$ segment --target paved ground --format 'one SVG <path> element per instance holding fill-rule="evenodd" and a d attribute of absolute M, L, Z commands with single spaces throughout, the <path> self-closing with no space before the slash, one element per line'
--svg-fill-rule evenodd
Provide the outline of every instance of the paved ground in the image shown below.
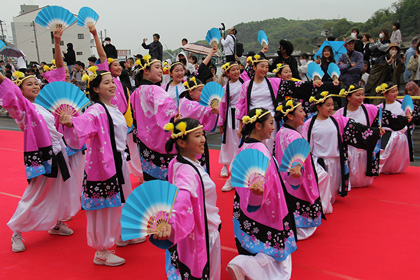
<path fill-rule="evenodd" d="M 415 161 L 411 163 L 411 166 L 420 166 L 420 129 L 416 129 L 413 134 L 413 138 Z M 19 128 L 14 121 L 14 120 L 9 118 L 4 115 L 6 114 L 0 114 L 0 129 L 5 130 L 20 130 Z M 208 140 L 209 148 L 211 149 L 215 149 L 220 150 L 221 139 L 222 139 L 221 135 L 219 131 L 216 132 L 212 134 L 208 133 Z"/>

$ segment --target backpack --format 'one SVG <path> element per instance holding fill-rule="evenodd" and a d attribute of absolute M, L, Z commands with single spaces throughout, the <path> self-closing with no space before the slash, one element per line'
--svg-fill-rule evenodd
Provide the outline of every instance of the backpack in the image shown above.
<path fill-rule="evenodd" d="M 242 56 L 244 52 L 243 43 L 241 43 L 236 39 L 237 38 L 231 35 L 228 36 L 232 36 L 233 39 L 235 43 L 234 48 L 234 54 L 235 54 L 239 57 L 241 57 Z"/>

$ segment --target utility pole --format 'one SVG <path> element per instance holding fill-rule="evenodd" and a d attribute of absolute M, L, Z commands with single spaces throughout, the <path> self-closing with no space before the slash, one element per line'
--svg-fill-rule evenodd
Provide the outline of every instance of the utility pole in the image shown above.
<path fill-rule="evenodd" d="M 3 22 L 5 21 L 0 20 L 0 24 L 1 32 L 2 35 L 1 40 L 5 41 L 5 39 L 3 27 Z"/>
<path fill-rule="evenodd" d="M 37 54 L 37 61 L 39 64 L 40 60 L 38 45 L 36 32 L 36 28 L 34 20 L 33 22 L 29 25 L 33 27 L 34 32 L 35 42 Z"/>

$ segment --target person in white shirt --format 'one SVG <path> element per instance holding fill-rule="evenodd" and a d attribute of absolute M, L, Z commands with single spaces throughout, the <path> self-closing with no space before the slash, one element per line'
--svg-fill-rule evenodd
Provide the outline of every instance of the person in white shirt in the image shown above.
<path fill-rule="evenodd" d="M 300 56 L 300 65 L 298 66 L 298 70 L 300 78 L 303 81 L 308 81 L 308 79 L 306 75 L 308 70 L 308 67 L 309 63 L 314 62 L 311 60 L 309 60 L 309 58 L 308 54 L 304 53 Z"/>
<path fill-rule="evenodd" d="M 228 35 L 226 38 L 226 39 L 222 37 L 220 42 L 223 46 L 225 54 L 226 60 L 226 62 L 234 62 L 236 59 L 235 47 L 237 30 L 233 27 L 228 31 Z"/>

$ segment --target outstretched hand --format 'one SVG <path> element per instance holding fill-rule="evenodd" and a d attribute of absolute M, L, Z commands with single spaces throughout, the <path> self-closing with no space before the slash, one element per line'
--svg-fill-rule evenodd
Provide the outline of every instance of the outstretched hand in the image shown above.
<path fill-rule="evenodd" d="M 64 31 L 62 28 L 58 27 L 54 32 L 53 34 L 54 38 L 54 42 L 59 44 L 61 43 L 61 39 Z"/>
<path fill-rule="evenodd" d="M 71 115 L 67 113 L 62 113 L 64 114 L 61 114 L 59 119 L 59 123 L 66 126 L 67 127 L 72 127 L 73 125 L 72 121 L 71 120 Z"/>
<path fill-rule="evenodd" d="M 296 178 L 296 179 L 300 178 L 302 174 L 301 173 L 301 168 L 302 168 L 300 164 L 297 165 L 290 170 L 290 173 L 291 177 Z"/>
<path fill-rule="evenodd" d="M 94 36 L 97 36 L 97 31 L 95 25 L 90 25 L 89 28 L 90 33 Z"/>

